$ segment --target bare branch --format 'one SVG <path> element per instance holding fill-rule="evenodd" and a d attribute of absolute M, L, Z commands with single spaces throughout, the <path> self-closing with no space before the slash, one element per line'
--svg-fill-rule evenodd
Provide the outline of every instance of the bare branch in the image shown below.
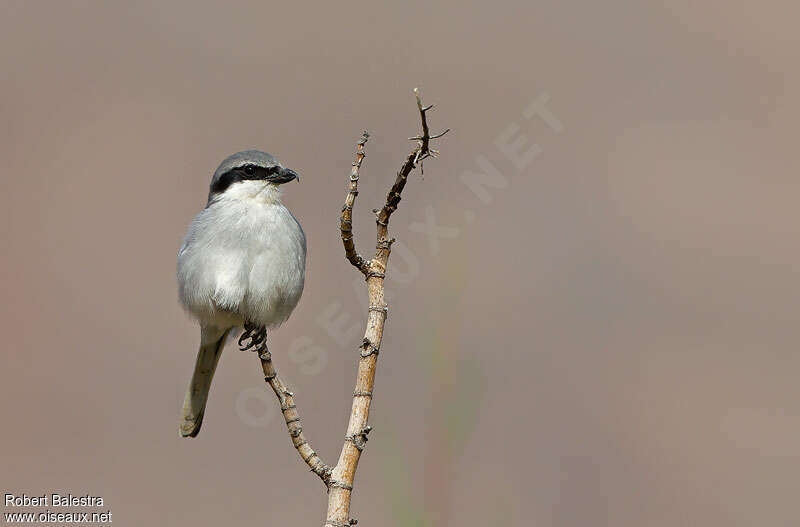
<path fill-rule="evenodd" d="M 272 362 L 270 351 L 265 351 L 259 355 L 265 380 L 270 386 L 278 399 L 283 416 L 293 445 L 302 459 L 314 473 L 318 475 L 326 486 L 329 484 L 332 468 L 325 464 L 319 456 L 313 449 L 305 437 L 299 415 L 293 399 L 294 395 L 281 380 Z"/>
<path fill-rule="evenodd" d="M 430 141 L 447 133 L 449 129 L 435 136 L 430 135 L 427 119 L 427 113 L 433 106 L 422 106 L 421 96 L 418 89 L 414 91 L 421 122 L 422 134 L 410 139 L 418 141 L 418 145 L 408 156 L 398 172 L 394 183 L 388 193 L 383 208 L 377 213 L 378 235 L 378 245 L 387 240 L 387 225 L 390 216 L 397 208 L 409 174 L 421 160 L 439 154 L 434 150 L 430 149 Z M 381 254 L 381 249 L 375 255 L 377 259 Z M 388 258 L 388 251 L 386 257 Z"/>
<path fill-rule="evenodd" d="M 357 253 L 353 237 L 352 218 L 352 210 L 358 191 L 359 170 L 362 162 L 365 156 L 364 148 L 369 136 L 368 132 L 364 131 L 360 140 L 357 144 L 356 157 L 353 163 L 350 178 L 349 189 L 341 212 L 340 223 L 341 236 L 345 251 L 346 257 L 350 263 L 366 275 L 367 271 L 367 263 L 361 255 Z"/>
<path fill-rule="evenodd" d="M 372 428 L 367 425 L 372 398 L 377 361 L 388 311 L 384 293 L 384 279 L 392 244 L 395 240 L 387 235 L 390 215 L 396 210 L 409 175 L 419 161 L 439 153 L 430 148 L 430 137 L 426 114 L 433 106 L 423 106 L 419 91 L 414 89 L 423 133 L 417 138 L 418 144 L 408 155 L 398 171 L 395 181 L 387 195 L 385 203 L 381 209 L 375 209 L 377 237 L 375 257 L 367 261 L 357 255 L 352 237 L 351 212 L 357 190 L 358 169 L 363 158 L 363 143 L 367 140 L 365 135 L 359 144 L 340 226 L 347 259 L 366 275 L 369 303 L 365 335 L 359 349 L 359 360 L 351 410 L 344 443 L 338 461 L 331 474 L 328 484 L 328 508 L 325 525 L 335 527 L 350 525 L 349 512 L 354 479 L 361 453 L 366 446 L 367 436 Z M 436 137 L 444 135 L 447 130 Z"/>

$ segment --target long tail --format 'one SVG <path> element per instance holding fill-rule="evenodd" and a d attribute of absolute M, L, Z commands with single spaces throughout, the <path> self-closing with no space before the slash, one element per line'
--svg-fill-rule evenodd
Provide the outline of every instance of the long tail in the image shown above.
<path fill-rule="evenodd" d="M 183 416 L 179 429 L 181 436 L 186 437 L 195 437 L 199 432 L 202 424 L 209 391 L 215 370 L 217 366 L 229 329 L 221 332 L 217 329 L 207 328 L 201 328 L 201 344 L 198 352 L 191 382 L 186 392 L 183 408 Z"/>

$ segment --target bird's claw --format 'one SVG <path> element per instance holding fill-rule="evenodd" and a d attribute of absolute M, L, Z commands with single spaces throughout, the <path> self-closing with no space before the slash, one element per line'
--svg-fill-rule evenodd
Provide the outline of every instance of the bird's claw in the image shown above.
<path fill-rule="evenodd" d="M 249 328 L 245 328 L 245 330 L 241 335 L 238 340 L 238 344 L 243 351 L 246 347 L 243 342 L 249 338 L 251 338 L 253 330 L 252 328 L 248 329 Z"/>
<path fill-rule="evenodd" d="M 241 351 L 253 351 L 259 353 L 267 351 L 266 341 L 267 337 L 267 332 L 266 328 L 262 326 L 260 327 L 249 324 L 245 324 L 244 330 L 238 341 L 239 346 Z"/>

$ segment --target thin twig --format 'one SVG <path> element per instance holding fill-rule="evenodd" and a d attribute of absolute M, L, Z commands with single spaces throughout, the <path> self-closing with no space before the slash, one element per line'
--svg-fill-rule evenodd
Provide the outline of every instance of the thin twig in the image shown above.
<path fill-rule="evenodd" d="M 378 243 L 389 240 L 386 235 L 389 218 L 397 208 L 409 174 L 420 160 L 430 156 L 434 151 L 430 149 L 430 135 L 427 120 L 427 111 L 433 108 L 433 104 L 426 107 L 422 105 L 421 97 L 418 89 L 414 90 L 421 123 L 422 135 L 412 138 L 418 141 L 418 146 L 410 152 L 397 174 L 395 181 L 387 195 L 385 204 L 377 214 L 378 234 Z M 381 256 L 380 247 L 375 255 L 376 259 Z M 438 137 L 450 130 L 448 129 Z"/>
<path fill-rule="evenodd" d="M 350 263 L 366 275 L 367 271 L 367 263 L 361 255 L 357 253 L 353 236 L 352 219 L 352 210 L 358 191 L 359 170 L 365 155 L 364 147 L 369 137 L 368 131 L 364 131 L 360 140 L 357 144 L 356 157 L 352 165 L 348 192 L 341 212 L 340 223 L 341 236 L 345 251 L 346 257 Z"/>
<path fill-rule="evenodd" d="M 294 395 L 282 381 L 277 372 L 271 359 L 270 351 L 264 351 L 259 356 L 266 381 L 270 386 L 278 399 L 283 416 L 293 445 L 302 459 L 314 473 L 320 477 L 325 485 L 329 485 L 332 468 L 325 464 L 319 456 L 313 449 L 305 437 L 297 408 L 293 399 Z"/>
<path fill-rule="evenodd" d="M 350 240 L 345 240 L 345 225 L 346 220 L 351 221 L 352 206 L 357 192 L 358 169 L 363 156 L 364 136 L 359 144 L 341 221 L 342 235 L 347 259 L 366 275 L 369 303 L 365 336 L 359 348 L 359 358 L 356 382 L 350 416 L 343 446 L 338 461 L 331 474 L 329 482 L 328 507 L 325 526 L 341 527 L 349 524 L 350 502 L 357 465 L 367 440 L 367 434 L 373 429 L 367 425 L 374 386 L 376 366 L 388 310 L 384 293 L 384 280 L 392 243 L 396 240 L 388 237 L 388 224 L 391 214 L 396 210 L 409 175 L 419 161 L 437 153 L 429 147 L 431 139 L 426 114 L 433 106 L 423 107 L 419 91 L 414 89 L 423 132 L 417 139 L 419 143 L 408 155 L 401 167 L 381 209 L 376 209 L 377 239 L 375 256 L 367 262 L 357 255 L 350 230 Z M 345 210 L 349 214 L 345 219 Z M 357 256 L 354 262 L 353 255 Z"/>

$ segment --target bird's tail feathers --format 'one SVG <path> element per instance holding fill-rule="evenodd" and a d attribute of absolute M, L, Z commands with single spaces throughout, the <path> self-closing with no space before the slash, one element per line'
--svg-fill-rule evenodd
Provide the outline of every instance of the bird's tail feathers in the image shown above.
<path fill-rule="evenodd" d="M 221 331 L 210 328 L 203 328 L 201 332 L 201 344 L 197 355 L 196 362 L 190 384 L 187 389 L 183 406 L 183 417 L 179 429 L 181 437 L 196 437 L 202 425 L 204 414 L 212 379 L 228 334 L 230 330 Z"/>

